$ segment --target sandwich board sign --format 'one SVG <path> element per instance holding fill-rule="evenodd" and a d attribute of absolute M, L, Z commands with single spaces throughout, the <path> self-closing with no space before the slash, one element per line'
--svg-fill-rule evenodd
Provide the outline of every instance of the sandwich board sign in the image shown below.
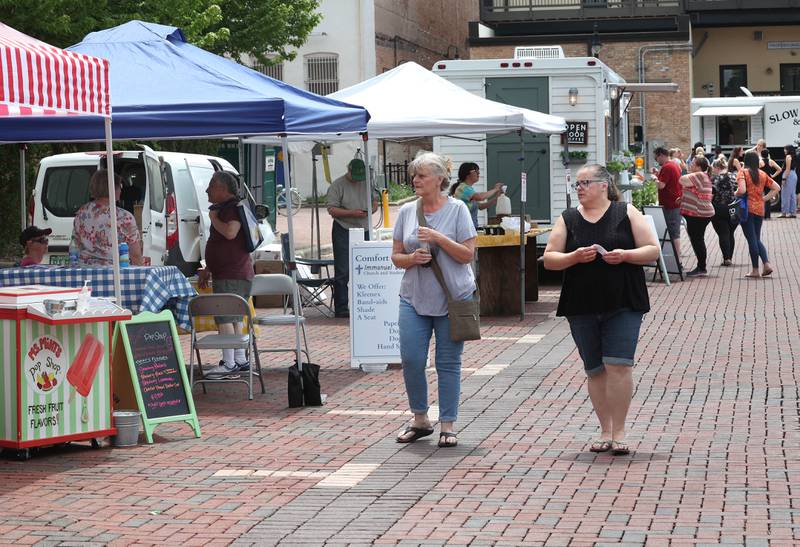
<path fill-rule="evenodd" d="M 114 335 L 114 367 L 113 376 L 115 407 L 136 407 L 140 410 L 147 442 L 153 443 L 152 433 L 156 425 L 169 422 L 187 422 L 193 429 L 196 437 L 200 437 L 200 428 L 185 368 L 182 351 L 173 317 L 169 310 L 158 313 L 143 312 L 126 321 L 117 322 Z"/>
<path fill-rule="evenodd" d="M 400 283 L 405 271 L 394 266 L 391 260 L 392 248 L 392 240 L 364 241 L 363 229 L 351 229 L 349 233 L 350 237 L 350 281 L 349 285 L 351 338 L 351 368 L 358 368 L 365 364 L 375 366 L 401 362 L 400 354 L 398 316 L 400 299 L 399 295 Z"/>

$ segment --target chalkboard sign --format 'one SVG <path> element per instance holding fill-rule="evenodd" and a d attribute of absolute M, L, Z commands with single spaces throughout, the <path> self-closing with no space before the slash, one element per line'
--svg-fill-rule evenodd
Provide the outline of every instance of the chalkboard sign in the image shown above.
<path fill-rule="evenodd" d="M 588 122 L 584 121 L 566 121 L 567 129 L 566 133 L 567 137 L 567 144 L 584 145 L 588 145 Z"/>
<path fill-rule="evenodd" d="M 158 314 L 144 312 L 127 321 L 117 323 L 114 339 L 114 392 L 116 401 L 128 404 L 134 402 L 142 414 L 142 420 L 148 442 L 152 442 L 152 432 L 156 424 L 183 420 L 193 426 L 196 436 L 200 437 L 200 429 L 185 369 L 180 342 L 171 312 L 165 311 Z M 133 402 L 125 393 L 135 396 Z"/>
<path fill-rule="evenodd" d="M 129 324 L 126 328 L 131 347 L 132 359 L 143 401 L 143 410 L 148 418 L 186 415 L 190 413 L 177 359 L 177 354 L 174 347 L 168 322 Z"/>

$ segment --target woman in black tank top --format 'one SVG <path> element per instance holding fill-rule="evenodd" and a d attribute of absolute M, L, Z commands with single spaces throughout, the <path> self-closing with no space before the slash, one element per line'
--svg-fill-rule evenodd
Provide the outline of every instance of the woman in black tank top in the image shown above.
<path fill-rule="evenodd" d="M 632 367 L 642 317 L 650 308 L 642 265 L 654 262 L 659 256 L 658 242 L 642 214 L 631 205 L 620 202 L 606 167 L 586 164 L 577 174 L 573 187 L 577 192 L 580 205 L 578 209 L 566 209 L 558 220 L 550 235 L 544 255 L 544 264 L 547 269 L 565 271 L 557 315 L 566 317 L 584 365 L 589 395 L 601 427 L 601 436 L 589 447 L 592 452 L 610 451 L 616 455 L 628 454 L 625 423 L 633 391 Z"/>

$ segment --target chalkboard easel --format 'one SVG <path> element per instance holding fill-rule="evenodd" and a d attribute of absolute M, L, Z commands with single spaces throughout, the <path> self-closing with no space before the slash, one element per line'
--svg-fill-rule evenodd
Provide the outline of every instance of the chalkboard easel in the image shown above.
<path fill-rule="evenodd" d="M 147 442 L 153 443 L 152 434 L 155 426 L 162 423 L 184 421 L 192 427 L 196 437 L 200 438 L 200 428 L 185 368 L 182 351 L 172 313 L 168 311 L 157 313 L 143 312 L 126 321 L 117 322 L 114 333 L 114 363 L 113 376 L 115 407 L 136 406 L 140 410 Z"/>

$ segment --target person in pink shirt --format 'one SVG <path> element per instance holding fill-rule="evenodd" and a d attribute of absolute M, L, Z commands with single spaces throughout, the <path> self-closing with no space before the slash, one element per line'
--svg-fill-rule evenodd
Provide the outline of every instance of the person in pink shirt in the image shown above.
<path fill-rule="evenodd" d="M 48 237 L 52 232 L 51 228 L 41 229 L 32 225 L 23 230 L 20 236 L 20 243 L 24 249 L 24 255 L 20 263 L 21 268 L 40 264 L 48 250 Z"/>

